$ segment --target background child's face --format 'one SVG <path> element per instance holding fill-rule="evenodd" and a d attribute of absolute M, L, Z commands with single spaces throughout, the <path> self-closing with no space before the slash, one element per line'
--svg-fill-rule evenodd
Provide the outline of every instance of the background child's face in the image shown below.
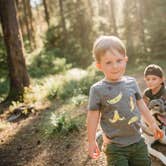
<path fill-rule="evenodd" d="M 160 88 L 161 85 L 164 80 L 162 80 L 164 79 L 154 75 L 148 75 L 144 78 L 146 83 L 146 84 L 149 89 L 154 90 L 158 88 Z"/>
<path fill-rule="evenodd" d="M 106 78 L 107 79 L 111 81 L 119 81 L 125 72 L 126 65 L 127 61 L 127 57 L 121 54 L 116 51 L 113 52 L 115 53 L 111 53 L 108 51 L 100 58 L 100 62 L 97 65 L 98 69 L 102 71 L 104 74 Z"/>

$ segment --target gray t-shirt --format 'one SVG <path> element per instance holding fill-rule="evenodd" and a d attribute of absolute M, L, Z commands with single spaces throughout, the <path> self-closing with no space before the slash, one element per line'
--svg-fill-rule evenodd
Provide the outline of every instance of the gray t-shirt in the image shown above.
<path fill-rule="evenodd" d="M 129 145 L 140 141 L 141 137 L 140 130 L 140 113 L 138 109 L 136 104 L 136 100 L 140 100 L 142 98 L 141 95 L 139 87 L 137 85 L 136 80 L 132 77 L 127 76 L 123 76 L 123 78 L 118 82 L 109 82 L 105 80 L 102 80 L 96 83 L 91 87 L 90 91 L 88 109 L 89 111 L 93 111 L 98 110 L 101 112 L 101 116 L 100 123 L 102 129 L 106 136 L 111 139 L 111 142 L 117 144 L 117 146 L 121 146 L 121 147 Z"/>

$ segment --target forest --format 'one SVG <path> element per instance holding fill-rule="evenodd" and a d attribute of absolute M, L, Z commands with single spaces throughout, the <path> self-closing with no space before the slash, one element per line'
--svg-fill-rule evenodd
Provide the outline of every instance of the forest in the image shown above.
<path fill-rule="evenodd" d="M 86 118 L 89 90 L 92 84 L 103 78 L 103 74 L 96 69 L 92 55 L 92 48 L 94 40 L 101 35 L 112 35 L 117 36 L 124 42 L 127 51 L 128 61 L 126 74 L 134 76 L 137 80 L 142 92 L 145 88 L 145 84 L 143 78 L 143 72 L 147 64 L 158 64 L 166 71 L 165 65 L 166 51 L 166 0 L 160 0 L 71 0 L 0 0 L 0 166 L 16 166 L 20 165 L 29 166 L 85 166 L 98 166 L 105 165 L 105 159 L 103 154 L 98 160 L 92 160 L 88 157 L 87 146 Z M 152 157 L 152 166 L 162 166 L 161 162 Z M 156 145 L 156 148 L 162 149 L 161 145 Z"/>

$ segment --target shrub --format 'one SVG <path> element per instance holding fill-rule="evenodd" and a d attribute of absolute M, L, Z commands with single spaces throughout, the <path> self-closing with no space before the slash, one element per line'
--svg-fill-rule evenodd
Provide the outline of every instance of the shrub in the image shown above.
<path fill-rule="evenodd" d="M 50 129 L 45 132 L 49 135 L 56 134 L 58 134 L 67 135 L 72 132 L 76 131 L 79 132 L 79 125 L 80 125 L 78 121 L 75 119 L 73 119 L 69 117 L 67 118 L 65 114 L 62 114 L 57 117 L 54 113 L 52 113 L 51 120 L 51 124 Z"/>
<path fill-rule="evenodd" d="M 57 58 L 56 55 L 56 49 L 46 52 L 47 51 L 43 51 L 37 56 L 34 59 L 32 63 L 29 67 L 29 71 L 31 76 L 33 77 L 37 77 L 37 78 L 45 76 L 51 74 L 55 74 L 62 73 L 71 68 L 71 64 L 67 64 L 65 58 Z"/>

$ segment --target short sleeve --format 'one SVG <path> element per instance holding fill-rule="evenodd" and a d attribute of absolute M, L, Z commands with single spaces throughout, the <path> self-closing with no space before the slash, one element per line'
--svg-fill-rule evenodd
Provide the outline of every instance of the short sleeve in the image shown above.
<path fill-rule="evenodd" d="M 99 110 L 100 110 L 101 102 L 100 103 L 100 98 L 99 94 L 95 88 L 95 87 L 92 86 L 90 89 L 89 98 L 88 106 L 88 110 L 92 111 Z"/>
<path fill-rule="evenodd" d="M 135 83 L 134 87 L 136 92 L 135 93 L 136 100 L 138 100 L 142 99 L 141 91 L 135 79 L 134 81 L 134 85 Z"/>

